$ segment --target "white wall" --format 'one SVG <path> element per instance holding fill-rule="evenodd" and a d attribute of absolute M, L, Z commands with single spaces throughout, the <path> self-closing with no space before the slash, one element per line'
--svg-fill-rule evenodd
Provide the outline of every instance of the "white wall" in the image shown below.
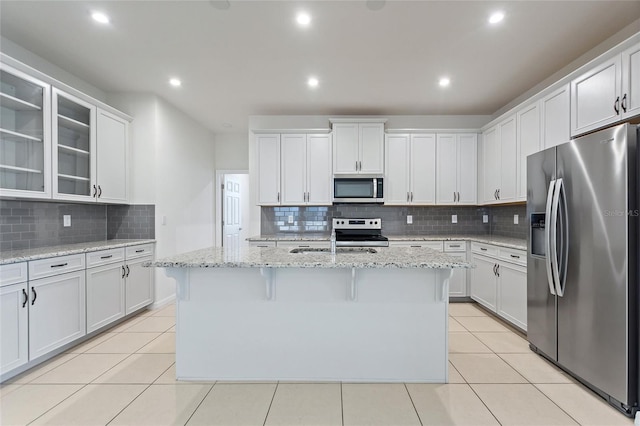
<path fill-rule="evenodd" d="M 242 133 L 216 134 L 215 149 L 215 165 L 217 170 L 249 170 L 247 132 Z"/>
<path fill-rule="evenodd" d="M 156 257 L 160 258 L 212 246 L 215 240 L 214 218 L 215 188 L 214 168 L 215 156 L 214 135 L 187 115 L 155 95 L 139 93 L 135 94 L 111 94 L 108 98 L 110 104 L 135 117 L 131 127 L 130 160 L 130 191 L 133 204 L 156 204 Z M 165 275 L 163 270 L 157 269 L 155 279 L 155 294 L 156 304 L 160 305 L 175 297 L 175 281 Z"/>

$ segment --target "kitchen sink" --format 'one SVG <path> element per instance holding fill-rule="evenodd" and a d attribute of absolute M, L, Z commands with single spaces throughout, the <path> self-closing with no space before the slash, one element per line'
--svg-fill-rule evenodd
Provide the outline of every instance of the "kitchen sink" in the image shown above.
<path fill-rule="evenodd" d="M 338 247 L 335 252 L 338 254 L 356 254 L 361 253 L 372 254 L 377 253 L 377 250 L 372 248 L 356 247 Z M 331 252 L 330 248 L 295 248 L 290 250 L 290 253 L 295 254 L 312 254 L 325 253 L 330 254 Z"/>

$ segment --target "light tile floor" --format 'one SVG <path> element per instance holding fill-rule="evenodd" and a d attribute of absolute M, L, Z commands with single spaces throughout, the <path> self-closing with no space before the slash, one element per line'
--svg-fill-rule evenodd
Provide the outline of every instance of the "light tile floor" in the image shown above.
<path fill-rule="evenodd" d="M 147 311 L 0 386 L 0 425 L 48 424 L 53 425 L 274 425 L 576 425 L 632 425 L 633 421 L 623 416 L 590 391 L 529 350 L 527 342 L 521 335 L 473 304 L 450 304 L 450 384 L 279 383 L 179 382 L 175 381 L 175 307 L 171 305 L 158 310 Z"/>

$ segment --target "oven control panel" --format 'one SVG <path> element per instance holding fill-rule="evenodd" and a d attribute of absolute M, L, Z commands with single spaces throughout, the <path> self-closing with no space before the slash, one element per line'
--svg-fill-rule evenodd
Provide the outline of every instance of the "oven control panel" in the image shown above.
<path fill-rule="evenodd" d="M 346 229 L 350 230 L 363 229 L 381 229 L 381 218 L 333 218 L 332 223 L 334 229 Z"/>

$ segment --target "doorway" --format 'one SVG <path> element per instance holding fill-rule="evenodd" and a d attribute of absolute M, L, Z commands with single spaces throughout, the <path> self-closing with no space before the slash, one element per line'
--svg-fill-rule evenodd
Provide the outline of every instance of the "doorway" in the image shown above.
<path fill-rule="evenodd" d="M 216 246 L 234 249 L 249 244 L 246 240 L 248 237 L 250 219 L 249 196 L 249 175 L 247 171 L 221 170 L 216 172 L 218 193 L 216 207 Z"/>

